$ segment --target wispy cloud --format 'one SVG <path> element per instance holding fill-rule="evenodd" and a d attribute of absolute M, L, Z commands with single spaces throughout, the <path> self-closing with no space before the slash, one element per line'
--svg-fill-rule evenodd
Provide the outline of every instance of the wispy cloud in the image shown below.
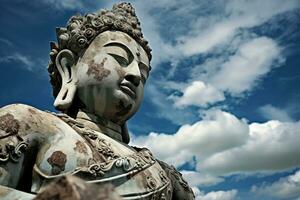
<path fill-rule="evenodd" d="M 12 47 L 13 45 L 13 43 L 9 40 L 4 38 L 0 38 L 0 43 L 2 43 L 8 46 Z"/>
<path fill-rule="evenodd" d="M 10 55 L 4 56 L 0 58 L 0 63 L 13 63 L 18 66 L 32 72 L 39 73 L 44 72 L 41 74 L 44 74 L 46 78 L 46 71 L 47 61 L 44 60 L 39 58 L 33 58 L 29 56 L 17 52 Z M 43 69 L 44 66 L 44 71 Z"/>
<path fill-rule="evenodd" d="M 269 0 L 262 3 L 258 0 L 249 2 L 247 1 L 220 1 L 209 5 L 190 0 L 183 3 L 179 1 L 175 1 L 165 0 L 167 1 L 157 2 L 150 5 L 133 1 L 138 10 L 142 10 L 141 14 L 144 22 L 142 25 L 146 35 L 150 39 L 155 52 L 160 52 L 158 54 L 169 55 L 163 58 L 167 59 L 171 56 L 185 58 L 183 57 L 199 54 L 207 53 L 215 48 L 224 46 L 224 43 L 230 43 L 233 37 L 237 37 L 242 32 L 247 32 L 251 28 L 261 25 L 277 15 L 300 7 L 299 3 L 295 0 L 284 2 L 278 0 L 274 1 Z M 167 28 L 177 30 L 182 34 L 175 33 L 176 43 L 167 40 L 168 36 L 164 35 Z M 161 26 L 171 19 L 176 22 L 167 24 L 163 28 Z M 183 8 L 186 9 L 184 15 L 180 12 Z M 161 14 L 170 16 L 166 18 L 162 18 Z M 180 19 L 181 24 L 175 23 Z M 215 10 L 215 14 L 208 14 Z"/>
<path fill-rule="evenodd" d="M 50 5 L 51 5 L 55 8 L 60 10 L 65 9 L 83 9 L 84 7 L 84 3 L 80 0 L 44 0 L 42 1 Z"/>
<path fill-rule="evenodd" d="M 259 112 L 265 119 L 270 120 L 272 119 L 282 121 L 294 121 L 290 116 L 287 111 L 283 110 L 285 109 L 280 109 L 269 104 L 263 106 L 258 109 Z"/>
<path fill-rule="evenodd" d="M 0 58 L 0 63 L 3 62 L 1 63 L 6 63 L 15 62 L 23 64 L 22 66 L 29 70 L 30 71 L 32 71 L 34 66 L 34 64 L 29 57 L 28 57 L 24 55 L 19 53 L 15 53 L 15 54 L 9 56 L 5 56 Z"/>
<path fill-rule="evenodd" d="M 66 11 L 70 10 L 75 11 L 82 13 L 88 13 L 95 12 L 99 9 L 105 8 L 109 8 L 116 2 L 107 0 L 97 0 L 99 1 L 91 0 L 43 0 L 38 3 L 40 3 L 48 5 L 52 9 L 56 11 Z"/>
<path fill-rule="evenodd" d="M 136 7 L 139 15 L 141 18 L 143 31 L 150 41 L 154 54 L 153 67 L 155 72 L 162 63 L 170 63 L 167 75 L 162 77 L 157 76 L 155 82 L 165 82 L 165 85 L 154 86 L 156 91 L 162 96 L 169 97 L 168 101 L 162 101 L 166 103 L 174 102 L 173 110 L 179 109 L 183 107 L 194 106 L 204 107 L 221 102 L 225 105 L 227 96 L 240 97 L 245 97 L 244 93 L 248 93 L 254 90 L 268 74 L 278 66 L 283 66 L 285 59 L 283 52 L 284 47 L 280 46 L 278 41 L 255 32 L 253 28 L 265 26 L 266 23 L 277 23 L 276 18 L 281 14 L 296 10 L 300 7 L 299 3 L 295 0 L 284 2 L 277 0 L 273 1 L 269 0 L 262 2 L 257 0 L 253 1 L 220 1 L 208 4 L 204 2 L 198 2 L 190 0 L 184 2 L 165 0 L 163 1 L 155 1 L 153 4 L 149 5 L 139 1 L 132 1 Z M 182 73 L 180 65 L 184 65 L 183 61 L 191 58 L 193 56 L 201 56 L 202 62 L 194 63 L 187 68 L 188 78 L 179 84 L 186 86 L 183 88 L 177 89 L 171 88 L 169 82 L 176 81 L 176 77 Z M 203 83 L 204 87 L 194 83 Z M 184 15 L 182 12 L 183 7 L 185 10 Z"/>
<path fill-rule="evenodd" d="M 299 198 L 300 196 L 300 171 L 294 172 L 296 173 L 286 177 L 280 178 L 280 180 L 276 181 L 275 182 L 271 184 L 267 183 L 264 183 L 258 186 L 253 186 L 252 188 L 252 192 L 257 195 L 266 195 L 270 197 L 281 198 L 279 199 L 295 198 Z"/>
<path fill-rule="evenodd" d="M 282 64 L 284 60 L 280 54 L 280 49 L 276 43 L 272 39 L 264 37 L 261 37 L 248 41 L 240 46 L 234 55 L 228 57 L 228 61 L 221 64 L 220 70 L 215 73 L 212 77 L 207 77 L 207 81 L 211 82 L 214 86 L 233 95 L 238 95 L 242 93 L 250 90 L 254 88 L 257 84 L 259 79 L 263 77 L 275 67 Z"/>

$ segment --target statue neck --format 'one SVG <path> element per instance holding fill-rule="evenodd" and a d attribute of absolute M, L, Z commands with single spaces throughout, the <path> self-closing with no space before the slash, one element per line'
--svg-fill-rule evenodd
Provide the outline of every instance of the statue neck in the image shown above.
<path fill-rule="evenodd" d="M 98 131 L 109 136 L 110 137 L 116 140 L 123 142 L 122 139 L 122 130 L 121 126 L 113 122 L 106 119 L 84 111 L 81 110 L 77 113 L 76 120 L 79 122 L 83 124 L 87 127 L 93 130 Z"/>

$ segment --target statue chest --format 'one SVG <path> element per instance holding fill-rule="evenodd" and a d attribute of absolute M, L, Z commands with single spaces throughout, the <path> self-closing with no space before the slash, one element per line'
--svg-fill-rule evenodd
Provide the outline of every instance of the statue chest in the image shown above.
<path fill-rule="evenodd" d="M 117 192 L 125 199 L 171 199 L 172 186 L 165 172 L 154 158 L 150 151 L 146 149 L 141 149 L 137 151 L 131 147 L 127 145 L 114 140 L 107 136 L 98 132 L 89 130 L 82 135 L 74 134 L 67 137 L 53 138 L 55 142 L 51 145 L 46 147 L 38 157 L 34 169 L 32 189 L 33 192 L 38 192 L 47 184 L 57 177 L 70 174 L 81 178 L 87 182 L 97 184 L 100 188 L 102 184 L 109 183 L 113 184 L 116 188 Z"/>

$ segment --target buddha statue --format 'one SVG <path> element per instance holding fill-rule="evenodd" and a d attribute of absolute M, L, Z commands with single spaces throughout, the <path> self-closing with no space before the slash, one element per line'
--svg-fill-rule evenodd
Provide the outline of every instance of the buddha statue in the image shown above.
<path fill-rule="evenodd" d="M 57 43 L 51 42 L 50 62 L 48 69 L 55 99 L 54 107 L 62 112 L 54 113 L 42 111 L 28 105 L 16 104 L 5 106 L 0 109 L 0 169 L 1 199 L 9 199 L 13 196 L 22 199 L 31 199 L 45 189 L 47 185 L 57 178 L 68 175 L 74 176 L 99 187 L 105 183 L 111 183 L 123 199 L 162 199 L 169 200 L 173 199 L 184 200 L 195 199 L 191 189 L 178 171 L 173 167 L 154 158 L 149 149 L 129 146 L 129 136 L 125 122 L 138 111 L 143 98 L 144 87 L 150 71 L 151 50 L 143 36 L 134 8 L 128 3 L 120 3 L 113 6 L 112 10 L 103 10 L 96 14 L 88 14 L 84 16 L 73 16 L 69 21 L 66 28 L 57 28 Z"/>

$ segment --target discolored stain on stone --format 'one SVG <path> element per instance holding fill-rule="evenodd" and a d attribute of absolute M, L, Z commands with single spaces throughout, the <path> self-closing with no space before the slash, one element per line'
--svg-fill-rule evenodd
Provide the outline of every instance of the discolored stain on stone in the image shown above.
<path fill-rule="evenodd" d="M 32 114 L 36 114 L 37 113 L 34 109 L 30 108 L 28 108 L 28 111 Z"/>
<path fill-rule="evenodd" d="M 4 136 L 3 136 L 0 135 L 0 139 L 3 137 L 10 135 L 14 135 L 18 133 L 20 126 L 20 125 L 19 121 L 15 119 L 13 115 L 9 113 L 6 114 L 0 117 L 0 129 L 9 134 Z"/>
<path fill-rule="evenodd" d="M 132 104 L 130 104 L 127 106 L 125 106 L 123 101 L 121 100 L 120 100 L 117 106 L 118 113 L 117 111 L 116 115 L 117 119 L 119 116 L 122 116 L 128 113 L 132 107 Z"/>
<path fill-rule="evenodd" d="M 47 159 L 48 163 L 52 166 L 52 174 L 55 175 L 59 174 L 60 172 L 65 170 L 65 166 L 67 159 L 67 155 L 60 151 L 56 151 L 54 152 L 53 152 L 51 156 Z"/>
<path fill-rule="evenodd" d="M 83 142 L 79 141 L 77 141 L 76 143 L 76 147 L 75 145 L 74 150 L 80 153 L 87 154 L 87 149 Z"/>
<path fill-rule="evenodd" d="M 25 126 L 25 130 L 29 130 L 31 127 L 30 128 L 29 124 L 26 123 Z"/>
<path fill-rule="evenodd" d="M 116 40 L 117 38 L 118 37 L 114 34 L 111 34 L 110 37 L 111 40 Z"/>
<path fill-rule="evenodd" d="M 108 76 L 111 72 L 110 70 L 104 68 L 104 63 L 106 62 L 107 58 L 104 58 L 100 64 L 95 63 L 95 61 L 93 60 L 89 63 L 89 67 L 87 73 L 87 75 L 89 75 L 93 74 L 95 79 L 98 79 L 96 80 L 100 81 L 104 78 Z"/>

